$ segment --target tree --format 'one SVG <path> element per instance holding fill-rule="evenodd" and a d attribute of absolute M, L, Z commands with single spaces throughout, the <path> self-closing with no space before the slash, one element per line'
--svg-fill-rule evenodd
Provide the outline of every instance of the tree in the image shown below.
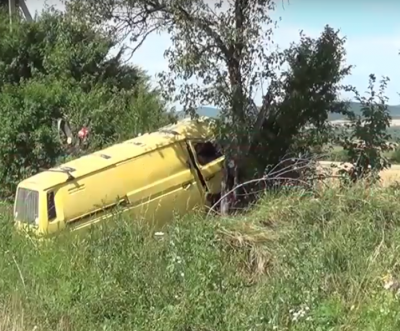
<path fill-rule="evenodd" d="M 284 52 L 284 57 L 288 65 L 288 69 L 284 70 L 280 78 L 280 87 L 274 91 L 281 101 L 268 109 L 268 115 L 265 120 L 260 135 L 260 141 L 253 144 L 253 148 L 259 147 L 263 149 L 263 153 L 254 153 L 255 156 L 265 161 L 259 162 L 262 171 L 267 163 L 276 164 L 282 156 L 289 152 L 306 154 L 310 152 L 313 147 L 325 144 L 335 137 L 332 128 L 328 120 L 329 113 L 339 113 L 349 116 L 348 103 L 340 99 L 340 92 L 344 90 L 349 91 L 351 86 L 341 86 L 342 79 L 350 73 L 351 66 L 344 66 L 345 54 L 345 38 L 340 38 L 339 33 L 327 25 L 317 39 L 306 37 L 302 32 L 299 43 L 292 43 L 291 47 Z"/>
<path fill-rule="evenodd" d="M 373 181 L 379 180 L 379 172 L 391 166 L 389 160 L 385 157 L 383 153 L 391 149 L 391 145 L 387 143 L 393 138 L 388 132 L 388 128 L 390 127 L 391 117 L 388 107 L 388 98 L 384 95 L 389 77 L 383 77 L 380 82 L 378 91 L 376 91 L 376 75 L 370 74 L 367 96 L 361 96 L 356 90 L 355 93 L 356 100 L 361 104 L 361 115 L 349 114 L 348 118 L 350 122 L 346 127 L 339 140 L 340 143 L 348 154 L 349 160 L 354 166 L 348 171 L 353 181 L 363 178 L 367 178 Z"/>
<path fill-rule="evenodd" d="M 117 44 L 112 36 L 97 31 L 87 22 L 78 19 L 69 13 L 62 13 L 54 10 L 50 10 L 41 14 L 34 22 L 15 21 L 11 33 L 8 21 L 0 17 L 0 113 L 2 120 L 0 131 L 0 178 L 3 183 L 1 193 L 4 197 L 13 195 L 18 181 L 66 159 L 69 155 L 59 138 L 55 123 L 60 118 L 65 118 L 71 123 L 71 127 L 78 130 L 85 125 L 89 126 L 91 137 L 88 152 L 123 139 L 131 138 L 141 132 L 152 130 L 171 121 L 171 115 L 167 113 L 167 104 L 156 89 L 151 88 L 148 75 L 139 68 L 123 63 L 124 48 L 114 56 L 110 56 L 110 50 Z"/>
<path fill-rule="evenodd" d="M 274 44 L 272 40 L 274 23 L 270 15 L 275 8 L 275 0 L 250 1 L 236 0 L 229 1 L 179 0 L 166 1 L 160 0 L 147 1 L 143 0 L 68 0 L 68 7 L 84 16 L 94 24 L 101 25 L 111 20 L 115 23 L 110 29 L 132 34 L 132 39 L 141 45 L 149 33 L 156 31 L 168 31 L 172 41 L 172 47 L 166 51 L 165 55 L 169 63 L 169 71 L 161 76 L 162 87 L 166 95 L 175 95 L 175 100 L 183 104 L 185 111 L 191 113 L 201 104 L 211 104 L 223 110 L 219 123 L 217 135 L 224 148 L 227 161 L 233 160 L 235 165 L 234 175 L 236 184 L 249 176 L 247 169 L 254 169 L 254 160 L 259 173 L 268 165 L 275 163 L 290 150 L 299 131 L 307 124 L 313 124 L 319 130 L 325 127 L 328 111 L 345 112 L 345 105 L 337 100 L 341 79 L 350 72 L 350 67 L 343 67 L 345 55 L 344 42 L 332 28 L 326 27 L 318 40 L 302 36 L 300 43 L 283 52 L 271 49 Z M 255 91 L 262 83 L 267 86 L 260 107 L 256 107 Z M 281 74 L 277 71 L 286 63 L 290 66 Z M 228 177 L 224 176 L 223 193 L 227 190 Z"/>

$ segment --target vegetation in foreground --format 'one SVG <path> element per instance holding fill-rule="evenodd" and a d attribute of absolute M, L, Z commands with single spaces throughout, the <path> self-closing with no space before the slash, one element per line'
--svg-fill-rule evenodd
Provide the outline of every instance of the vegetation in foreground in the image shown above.
<path fill-rule="evenodd" d="M 31 330 L 36 326 L 38 330 L 337 330 L 397 330 L 400 324 L 399 300 L 394 292 L 396 283 L 385 285 L 384 275 L 399 276 L 398 260 L 400 235 L 398 224 L 400 218 L 399 191 L 395 188 L 367 188 L 359 186 L 343 190 L 330 189 L 322 196 L 317 198 L 294 193 L 287 196 L 267 196 L 251 214 L 235 218 L 206 220 L 193 214 L 175 222 L 161 236 L 157 236 L 148 228 L 120 218 L 116 224 L 94 230 L 82 236 L 65 235 L 40 244 L 14 233 L 6 216 L 2 217 L 0 273 L 1 330 Z"/>

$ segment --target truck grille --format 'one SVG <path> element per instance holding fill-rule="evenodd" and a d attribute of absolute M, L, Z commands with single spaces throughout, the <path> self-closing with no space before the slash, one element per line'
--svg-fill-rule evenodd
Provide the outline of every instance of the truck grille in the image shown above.
<path fill-rule="evenodd" d="M 18 188 L 16 201 L 15 214 L 16 219 L 22 222 L 29 223 L 34 223 L 36 218 L 38 217 L 38 205 L 39 195 L 37 191 L 27 189 L 23 188 Z"/>

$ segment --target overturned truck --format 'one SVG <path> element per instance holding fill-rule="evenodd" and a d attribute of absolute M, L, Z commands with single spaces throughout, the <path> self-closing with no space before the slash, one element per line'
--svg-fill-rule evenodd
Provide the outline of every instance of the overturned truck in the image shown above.
<path fill-rule="evenodd" d="M 15 224 L 19 228 L 28 228 L 39 234 L 51 234 L 66 228 L 73 230 L 83 229 L 112 217 L 116 213 L 129 214 L 136 218 L 140 218 L 153 223 L 155 227 L 161 226 L 175 215 L 183 215 L 189 210 L 210 206 L 219 198 L 221 185 L 224 156 L 216 144 L 212 132 L 209 119 L 201 118 L 196 120 L 185 119 L 177 123 L 123 142 L 88 155 L 83 156 L 54 168 L 50 168 L 20 182 L 16 191 L 14 207 Z"/>
<path fill-rule="evenodd" d="M 16 191 L 14 206 L 15 225 L 20 229 L 27 228 L 38 234 L 53 234 L 65 229 L 76 230 L 86 229 L 112 217 L 115 213 L 128 215 L 135 219 L 141 219 L 152 224 L 156 228 L 160 228 L 175 215 L 183 215 L 194 209 L 206 210 L 215 205 L 221 198 L 221 184 L 223 177 L 225 158 L 214 137 L 212 127 L 213 120 L 206 117 L 195 119 L 184 119 L 173 125 L 170 125 L 87 155 L 53 168 L 47 169 L 20 182 Z M 296 168 L 296 161 L 290 159 L 279 165 L 281 168 L 271 181 L 265 176 L 265 190 L 273 183 L 286 184 L 299 178 L 299 172 Z M 231 193 L 228 199 L 233 198 Z"/>

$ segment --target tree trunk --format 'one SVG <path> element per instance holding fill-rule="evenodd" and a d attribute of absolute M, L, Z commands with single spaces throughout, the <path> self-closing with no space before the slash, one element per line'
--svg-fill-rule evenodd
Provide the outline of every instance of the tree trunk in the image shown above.
<path fill-rule="evenodd" d="M 220 212 L 222 216 L 226 216 L 229 212 L 230 207 L 229 204 L 229 200 L 227 196 L 226 198 L 226 194 L 229 192 L 228 183 L 229 182 L 228 175 L 228 162 L 226 159 L 225 162 L 223 170 L 223 175 L 221 185 L 221 198 L 222 198 L 220 202 Z"/>

